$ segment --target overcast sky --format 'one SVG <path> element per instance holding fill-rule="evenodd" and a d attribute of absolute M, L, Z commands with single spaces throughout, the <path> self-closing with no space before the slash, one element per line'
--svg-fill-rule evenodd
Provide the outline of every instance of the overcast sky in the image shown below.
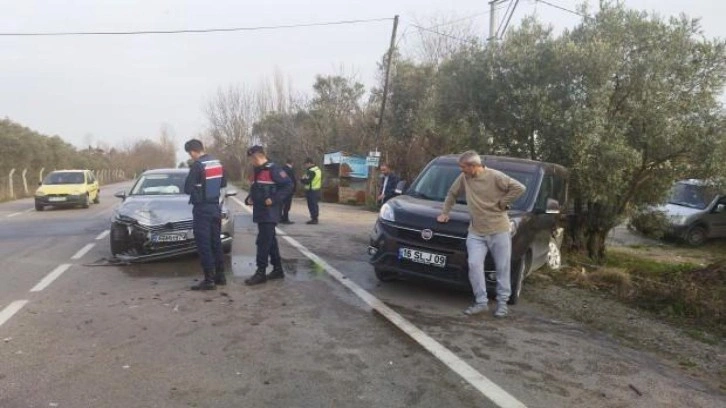
<path fill-rule="evenodd" d="M 90 141 L 120 146 L 124 141 L 157 136 L 163 123 L 171 126 L 179 143 L 195 135 L 206 127 L 202 107 L 218 87 L 233 84 L 255 85 L 278 69 L 299 91 L 308 91 L 316 74 L 334 74 L 342 67 L 368 86 L 375 84 L 376 65 L 388 45 L 392 23 L 386 21 L 366 24 L 248 32 L 110 37 L 0 37 L 0 117 L 6 117 L 48 135 L 58 135 L 79 147 Z M 164 30 L 227 27 L 264 26 L 400 16 L 399 34 L 405 33 L 401 46 L 411 46 L 417 35 L 411 23 L 424 23 L 437 16 L 463 18 L 469 16 L 484 38 L 489 25 L 488 0 L 311 0 L 306 1 L 176 0 L 0 0 L 0 32 Z M 624 0 L 629 7 L 654 11 L 666 16 L 685 12 L 692 17 L 701 17 L 705 36 L 726 38 L 726 0 Z M 541 20 L 560 29 L 577 24 L 577 17 L 533 0 L 521 0 L 512 24 L 516 24 L 522 17 L 536 13 Z M 573 10 L 578 0 L 547 0 Z"/>

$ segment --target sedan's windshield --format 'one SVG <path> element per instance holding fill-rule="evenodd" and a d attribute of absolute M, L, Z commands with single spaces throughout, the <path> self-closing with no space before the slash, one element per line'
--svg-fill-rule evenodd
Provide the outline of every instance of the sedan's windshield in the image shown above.
<path fill-rule="evenodd" d="M 84 174 L 81 172 L 54 172 L 47 175 L 42 184 L 47 185 L 53 185 L 76 184 L 84 184 L 85 182 Z"/>
<path fill-rule="evenodd" d="M 716 196 L 717 191 L 714 187 L 706 185 L 699 185 L 683 183 L 676 183 L 671 192 L 671 194 L 667 203 L 699 209 L 706 209 Z"/>
<path fill-rule="evenodd" d="M 186 174 L 150 174 L 146 175 L 142 175 L 131 190 L 131 195 L 168 195 L 183 194 L 184 190 L 184 186 L 186 178 Z"/>
<path fill-rule="evenodd" d="M 407 192 L 407 194 L 415 197 L 443 202 L 454 180 L 462 173 L 457 164 L 436 164 L 438 165 L 429 166 L 422 175 L 418 178 Z M 521 196 L 512 204 L 511 208 L 515 210 L 526 210 L 529 201 L 534 192 L 537 179 L 537 174 L 533 172 L 506 170 L 499 170 L 522 183 L 527 189 L 526 193 Z M 457 203 L 466 204 L 466 200 L 464 196 L 457 198 Z"/>

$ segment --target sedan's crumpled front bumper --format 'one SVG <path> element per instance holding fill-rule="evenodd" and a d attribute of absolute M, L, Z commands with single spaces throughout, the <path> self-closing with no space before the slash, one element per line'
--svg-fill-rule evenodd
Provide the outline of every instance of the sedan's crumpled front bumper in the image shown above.
<path fill-rule="evenodd" d="M 196 242 L 194 238 L 191 220 L 164 224 L 160 226 L 145 226 L 130 219 L 116 218 L 111 229 L 112 239 L 122 243 L 123 249 L 114 255 L 116 260 L 126 263 L 138 263 L 166 259 L 197 252 Z M 221 237 L 223 246 L 231 244 L 233 237 L 226 227 L 227 221 L 223 219 L 223 225 Z"/>

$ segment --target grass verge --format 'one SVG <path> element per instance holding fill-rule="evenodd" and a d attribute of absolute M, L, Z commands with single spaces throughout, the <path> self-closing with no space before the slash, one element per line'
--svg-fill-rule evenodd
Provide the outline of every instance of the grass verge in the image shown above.
<path fill-rule="evenodd" d="M 608 254 L 608 260 L 606 265 L 599 267 L 587 264 L 586 260 L 575 254 L 568 254 L 569 263 L 579 266 L 573 267 L 564 267 L 557 271 L 544 271 L 556 282 L 567 285 L 575 285 L 586 289 L 609 292 L 620 300 L 642 309 L 650 311 L 687 329 L 686 333 L 693 333 L 695 338 L 702 340 L 709 337 L 702 335 L 703 330 L 721 338 L 726 337 L 726 260 L 717 260 L 705 266 L 686 262 L 663 262 L 640 256 L 629 251 L 621 251 L 612 248 Z"/>

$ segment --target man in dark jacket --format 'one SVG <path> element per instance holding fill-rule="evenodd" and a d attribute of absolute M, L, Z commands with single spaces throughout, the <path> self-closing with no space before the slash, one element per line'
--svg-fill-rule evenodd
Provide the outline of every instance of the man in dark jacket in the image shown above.
<path fill-rule="evenodd" d="M 293 183 L 292 192 L 289 196 L 285 201 L 282 207 L 281 224 L 295 224 L 289 219 L 289 214 L 291 207 L 293 199 L 297 186 L 297 182 L 294 171 L 292 159 L 287 159 L 285 165 L 283 169 L 287 174 Z"/>
<path fill-rule="evenodd" d="M 254 146 L 247 150 L 247 155 L 251 160 L 254 167 L 253 176 L 251 182 L 249 195 L 245 200 L 245 204 L 253 206 L 253 220 L 258 226 L 256 265 L 257 269 L 254 275 L 244 282 L 248 285 L 255 285 L 264 283 L 268 280 L 283 279 L 284 275 L 275 229 L 281 217 L 281 207 L 288 196 L 292 194 L 293 182 L 282 168 L 269 161 L 262 146 Z M 273 270 L 270 274 L 266 275 L 268 260 L 273 264 Z"/>
<path fill-rule="evenodd" d="M 398 176 L 392 171 L 390 165 L 385 163 L 380 166 L 381 178 L 381 186 L 379 194 L 377 200 L 381 205 L 385 203 L 395 195 L 395 190 L 399 180 Z"/>
<path fill-rule="evenodd" d="M 205 153 L 202 142 L 193 138 L 185 143 L 185 150 L 194 161 L 190 166 L 190 170 L 185 182 L 184 192 L 190 196 L 190 202 L 193 206 L 193 231 L 205 278 L 198 284 L 191 287 L 192 290 L 213 290 L 218 285 L 225 285 L 224 262 L 221 238 L 221 224 L 222 218 L 220 200 L 222 188 L 226 187 L 226 180 L 221 163 L 211 156 Z"/>

